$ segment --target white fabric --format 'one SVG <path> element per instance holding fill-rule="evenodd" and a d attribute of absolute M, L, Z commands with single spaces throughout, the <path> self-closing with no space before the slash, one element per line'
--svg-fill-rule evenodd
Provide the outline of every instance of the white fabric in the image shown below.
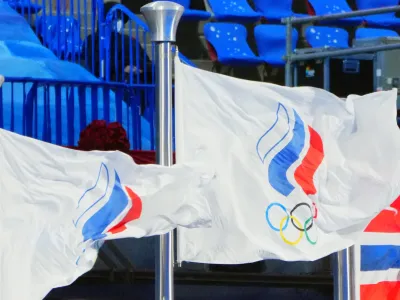
<path fill-rule="evenodd" d="M 400 246 L 400 233 L 382 233 L 368 232 L 364 232 L 357 240 L 357 244 L 362 245 L 391 245 Z"/>
<path fill-rule="evenodd" d="M 207 182 L 208 174 L 196 171 L 190 166 L 175 166 L 171 168 L 153 165 L 139 166 L 134 163 L 131 157 L 119 152 L 84 152 L 67 149 L 5 131 L 0 128 L 0 300 L 40 300 L 53 288 L 70 284 L 78 277 L 92 268 L 97 256 L 97 251 L 104 239 L 155 235 L 167 232 L 178 225 L 185 226 L 206 226 L 210 219 L 210 213 L 202 200 L 199 188 Z M 127 211 L 134 205 L 140 205 L 140 201 L 142 206 L 140 217 L 124 225 L 127 230 L 114 234 L 106 233 L 127 215 Z M 99 232 L 97 227 L 91 227 L 92 232 L 89 239 L 84 243 L 83 233 L 87 224 L 102 210 L 106 212 L 101 219 L 107 228 Z M 139 196 L 141 200 L 129 201 L 127 187 Z M 122 208 L 112 220 L 107 221 L 115 208 Z M 120 194 L 115 197 L 111 193 L 118 193 L 118 186 Z M 117 175 L 121 180 L 118 185 Z M 105 233 L 102 238 L 97 235 Z M 200 201 L 193 201 L 194 197 Z M 111 202 L 112 207 L 106 205 Z"/>
<path fill-rule="evenodd" d="M 229 264 L 244 263 L 270 258 L 286 260 L 315 260 L 354 244 L 357 237 L 375 215 L 390 204 L 400 193 L 399 183 L 400 167 L 400 136 L 396 121 L 396 90 L 360 96 L 351 96 L 345 101 L 322 89 L 303 87 L 289 88 L 266 83 L 247 81 L 208 72 L 185 65 L 177 60 L 175 65 L 176 73 L 176 125 L 177 157 L 179 163 L 200 162 L 214 166 L 216 173 L 215 178 L 205 192 L 213 216 L 212 227 L 201 229 L 178 229 L 178 259 L 182 261 Z M 324 157 L 313 177 L 316 193 L 308 195 L 295 179 L 296 167 L 307 169 L 302 162 L 308 150 L 317 149 L 310 145 L 309 125 L 322 137 Z M 305 233 L 298 230 L 289 221 L 286 228 L 285 218 L 298 203 L 316 204 L 318 213 L 307 233 L 312 241 L 318 240 L 315 246 L 307 241 Z M 293 149 L 299 146 L 301 127 L 305 133 L 304 146 L 299 155 L 286 170 L 282 166 L 296 153 Z M 303 229 L 306 220 L 313 215 L 304 205 L 293 213 Z M 286 188 L 291 185 L 294 189 L 288 194 L 282 194 L 271 184 L 272 180 L 278 185 L 285 181 L 287 176 Z M 286 207 L 286 212 L 276 204 L 269 210 L 270 222 L 279 231 L 274 231 L 266 221 L 267 208 L 273 201 Z M 289 245 L 280 237 L 280 223 L 287 240 L 294 241 L 302 236 L 297 245 Z M 296 127 L 296 112 L 304 124 Z M 276 155 L 286 148 L 284 158 Z"/>
<path fill-rule="evenodd" d="M 379 271 L 369 271 L 359 272 L 358 276 L 359 280 L 358 283 L 359 285 L 376 284 L 382 282 L 398 282 L 400 277 L 400 270 L 398 269 L 387 269 L 389 270 Z"/>

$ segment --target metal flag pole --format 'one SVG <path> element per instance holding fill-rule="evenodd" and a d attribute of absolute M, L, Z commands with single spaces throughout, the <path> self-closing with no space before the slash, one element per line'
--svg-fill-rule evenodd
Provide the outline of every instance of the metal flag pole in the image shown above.
<path fill-rule="evenodd" d="M 347 284 L 346 283 L 347 279 L 346 266 L 346 250 L 341 250 L 343 251 L 339 251 L 333 255 L 334 281 L 334 300 L 349 300 L 346 296 L 346 288 Z"/>
<path fill-rule="evenodd" d="M 156 118 L 157 126 L 156 157 L 158 165 L 171 166 L 173 162 L 172 157 L 172 55 L 171 46 L 176 40 L 176 33 L 179 22 L 185 8 L 177 3 L 166 1 L 157 1 L 148 4 L 142 7 L 141 11 L 146 21 L 151 33 L 151 40 L 155 45 L 156 52 L 155 59 L 156 85 Z M 163 300 L 173 300 L 174 296 L 173 276 L 174 258 L 174 248 L 173 231 L 159 237 L 159 247 L 156 248 L 156 299 Z"/>
<path fill-rule="evenodd" d="M 356 260 L 357 258 L 355 254 L 354 246 L 351 247 L 338 252 L 334 256 L 334 300 L 357 300 L 357 288 L 358 288 L 356 280 Z"/>
<path fill-rule="evenodd" d="M 347 300 L 356 300 L 357 298 L 357 292 L 358 286 L 356 280 L 356 259 L 358 259 L 356 255 L 355 254 L 355 247 L 357 246 L 352 246 L 346 250 L 346 262 L 347 284 L 347 288 L 346 292 Z"/>

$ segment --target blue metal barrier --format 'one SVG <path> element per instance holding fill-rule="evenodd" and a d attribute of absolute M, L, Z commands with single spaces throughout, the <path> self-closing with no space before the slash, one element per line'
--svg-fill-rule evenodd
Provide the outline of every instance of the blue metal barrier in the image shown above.
<path fill-rule="evenodd" d="M 7 78 L 0 89 L 0 127 L 24 135 L 59 145 L 70 146 L 77 145 L 80 133 L 91 121 L 100 119 L 109 122 L 120 122 L 126 130 L 132 149 L 142 149 L 149 150 L 154 149 L 154 138 L 153 127 L 144 117 L 145 111 L 141 95 L 146 92 L 154 94 L 154 86 L 147 85 L 130 85 L 114 83 L 94 82 L 82 82 L 47 80 L 27 78 Z M 147 112 L 152 115 L 151 111 Z"/>
<path fill-rule="evenodd" d="M 105 9 L 103 0 L 8 0 L 9 5 L 26 17 L 28 23 L 34 27 L 36 33 L 41 39 L 43 44 L 54 52 L 58 58 L 80 64 L 97 77 L 102 78 L 108 82 L 119 82 L 131 85 L 140 84 L 154 84 L 154 57 L 155 53 L 154 46 L 151 45 L 149 29 L 143 20 L 123 5 L 118 4 L 112 7 L 105 17 Z M 181 60 L 190 65 L 194 65 L 180 53 Z"/>
<path fill-rule="evenodd" d="M 155 51 L 152 45 L 148 52 L 147 45 L 151 45 L 149 30 L 146 24 L 136 15 L 130 11 L 123 5 L 115 5 L 108 13 L 105 19 L 105 34 L 104 45 L 105 51 L 104 55 L 105 63 L 105 77 L 106 81 L 125 82 L 129 84 L 145 83 L 144 84 L 154 83 L 154 67 L 153 60 Z"/>
<path fill-rule="evenodd" d="M 151 42 L 149 28 L 145 22 L 123 5 L 117 4 L 108 13 L 105 18 L 105 25 L 104 51 L 100 54 L 105 70 L 104 79 L 109 82 L 124 82 L 130 85 L 141 84 L 155 84 L 154 72 L 155 68 L 154 60 L 155 54 L 155 47 Z M 179 54 L 180 59 L 187 65 L 195 66 L 190 60 L 180 53 Z"/>
<path fill-rule="evenodd" d="M 134 149 L 153 150 L 155 146 L 154 114 L 155 84 L 154 46 L 150 42 L 149 29 L 143 20 L 122 5 L 116 5 L 109 10 L 106 17 L 103 0 L 9 0 L 9 4 L 25 16 L 30 24 L 34 24 L 37 35 L 42 38 L 43 44 L 53 51 L 59 58 L 83 65 L 97 77 L 103 78 L 101 82 L 77 82 L 8 77 L 1 90 L 0 111 L 0 127 L 60 145 L 76 145 L 81 130 L 92 120 L 99 119 L 121 122 L 128 132 L 130 141 Z M 192 62 L 179 53 L 181 60 L 188 65 L 195 66 Z"/>

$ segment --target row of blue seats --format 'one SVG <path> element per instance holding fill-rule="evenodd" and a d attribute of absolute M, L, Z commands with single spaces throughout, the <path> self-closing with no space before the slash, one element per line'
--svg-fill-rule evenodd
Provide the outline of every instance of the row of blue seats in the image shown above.
<path fill-rule="evenodd" d="M 396 17 L 395 11 L 389 13 L 359 17 L 354 17 L 335 21 L 334 24 L 343 25 L 357 26 L 363 23 L 371 27 L 400 28 L 400 19 Z M 350 12 L 352 11 L 346 0 L 307 0 L 313 14 L 318 15 L 324 15 L 336 13 Z M 399 0 L 356 0 L 356 5 L 359 10 L 376 9 L 376 8 L 396 6 L 399 4 Z"/>
<path fill-rule="evenodd" d="M 231 22 L 236 22 L 257 21 L 264 17 L 270 23 L 280 23 L 282 18 L 291 17 L 305 17 L 308 15 L 293 13 L 292 8 L 293 0 L 254 0 L 255 11 L 246 0 L 204 0 L 207 7 L 209 7 L 211 12 L 207 11 L 190 9 L 190 4 L 191 0 L 170 0 L 185 6 L 185 11 L 183 15 L 183 19 L 194 20 L 207 20 L 213 17 L 216 21 Z M 366 22 L 369 26 L 378 27 L 400 27 L 400 19 L 396 17 L 394 12 L 384 14 L 362 17 L 354 17 L 334 22 L 337 24 L 350 25 L 359 25 Z M 352 11 L 346 0 L 302 0 L 307 2 L 311 14 L 319 15 L 323 15 L 348 12 Z M 399 0 L 356 0 L 357 8 L 361 10 L 398 5 Z"/>
<path fill-rule="evenodd" d="M 293 0 L 253 0 L 257 11 L 255 11 L 251 8 L 246 0 L 205 0 L 210 6 L 213 11 L 215 19 L 219 21 L 236 21 L 239 23 L 243 21 L 255 21 L 264 16 L 270 22 L 277 21 L 279 23 L 281 18 L 291 16 L 301 17 L 306 15 L 295 14 L 291 9 Z M 39 16 L 36 20 L 36 29 L 38 34 L 43 40 L 45 45 L 60 57 L 69 59 L 81 54 L 83 42 L 80 36 L 80 28 L 78 20 L 72 17 L 48 16 Z M 317 15 L 352 11 L 345 0 L 308 0 L 309 5 Z M 396 18 L 394 12 L 389 14 L 359 18 L 355 17 L 338 21 L 339 23 L 352 24 L 360 24 L 366 21 L 376 26 L 387 26 L 396 28 L 400 23 L 400 19 Z M 184 19 L 207 19 L 211 17 L 211 13 L 203 11 L 189 9 L 191 0 L 172 0 L 179 3 L 185 7 Z M 398 0 L 356 0 L 359 8 L 366 9 L 381 6 L 389 6 L 398 4 Z M 21 5 L 28 5 L 29 0 L 9 0 L 9 2 Z M 276 33 L 271 33 L 272 37 Z"/>
<path fill-rule="evenodd" d="M 283 58 L 286 52 L 286 27 L 283 25 L 257 25 L 254 30 L 254 35 L 259 55 L 258 57 L 250 48 L 247 42 L 247 30 L 242 24 L 215 22 L 217 23 L 207 23 L 204 27 L 204 34 L 207 41 L 212 47 L 215 52 L 218 62 L 225 65 L 236 66 L 242 66 L 257 65 L 265 63 L 274 66 L 282 66 L 286 63 Z M 349 35 L 347 31 L 341 28 L 314 26 L 310 26 L 306 28 L 305 36 L 306 40 L 310 47 L 315 48 L 349 48 Z M 389 37 L 399 37 L 396 31 L 385 29 L 360 28 L 356 30 L 355 37 L 357 39 Z M 294 51 L 298 40 L 298 32 L 293 28 L 292 37 L 293 52 Z"/>

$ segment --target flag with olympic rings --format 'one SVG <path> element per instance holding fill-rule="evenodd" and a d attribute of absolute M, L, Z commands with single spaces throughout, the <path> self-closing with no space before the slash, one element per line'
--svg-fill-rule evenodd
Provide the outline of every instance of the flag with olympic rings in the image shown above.
<path fill-rule="evenodd" d="M 225 76 L 190 67 L 176 61 L 176 113 L 175 118 L 177 163 L 204 163 L 215 169 L 215 176 L 205 193 L 212 216 L 211 228 L 178 228 L 178 260 L 203 263 L 234 264 L 251 262 L 268 259 L 278 259 L 288 261 L 305 261 L 316 260 L 353 245 L 370 220 L 400 193 L 400 134 L 395 119 L 397 94 L 395 90 L 362 96 L 350 96 L 344 100 L 324 90 L 307 87 L 289 88 L 267 83 L 253 82 Z"/>
<path fill-rule="evenodd" d="M 307 126 L 296 111 L 291 108 L 294 118 L 290 118 L 288 108 L 279 102 L 276 112 L 276 119 L 270 128 L 261 136 L 256 145 L 257 154 L 263 164 L 270 155 L 272 157 L 268 162 L 268 182 L 274 190 L 286 198 L 297 188 L 301 188 L 306 195 L 314 195 L 317 191 L 314 182 L 314 175 L 324 158 L 323 142 L 319 134 L 311 126 Z M 315 203 L 300 202 L 289 209 L 284 204 L 277 202 L 273 202 L 268 205 L 265 214 L 266 220 L 269 227 L 274 231 L 278 232 L 283 242 L 293 246 L 299 244 L 303 237 L 312 245 L 317 244 L 317 237 L 313 240 L 310 236 L 310 232 L 318 215 L 318 211 Z M 290 240 L 285 236 L 284 231 L 288 228 L 289 224 L 298 231 L 298 235 L 294 240 Z M 284 215 L 275 225 L 272 219 L 272 210 L 279 209 L 283 211 Z M 307 219 L 302 220 L 295 215 L 296 211 L 303 208 L 309 211 Z M 289 178 L 289 169 L 300 159 L 301 161 L 294 170 L 294 177 L 295 183 L 292 183 Z M 274 129 L 278 127 L 283 134 L 274 134 Z M 284 143 L 288 136 L 290 136 L 289 140 L 283 147 L 279 146 Z M 302 158 L 302 152 L 305 152 Z"/>

